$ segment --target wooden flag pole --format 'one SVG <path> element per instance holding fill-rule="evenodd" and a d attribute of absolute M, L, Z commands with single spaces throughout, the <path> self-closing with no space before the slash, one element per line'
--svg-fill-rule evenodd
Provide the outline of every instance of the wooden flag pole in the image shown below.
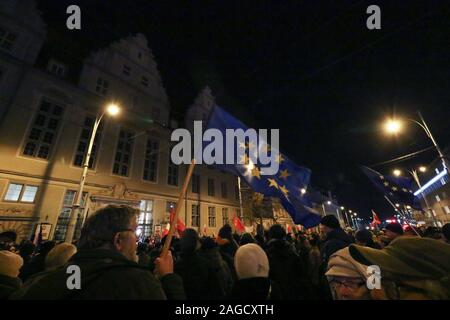
<path fill-rule="evenodd" d="M 186 193 L 195 166 L 195 159 L 193 159 L 190 165 L 186 176 L 184 182 L 181 192 L 179 196 L 174 215 L 173 219 L 171 222 L 170 229 L 166 239 L 160 256 L 162 257 L 166 256 L 169 250 L 171 241 L 173 237 L 176 227 L 178 219 L 178 216 L 181 208 L 181 204 Z"/>

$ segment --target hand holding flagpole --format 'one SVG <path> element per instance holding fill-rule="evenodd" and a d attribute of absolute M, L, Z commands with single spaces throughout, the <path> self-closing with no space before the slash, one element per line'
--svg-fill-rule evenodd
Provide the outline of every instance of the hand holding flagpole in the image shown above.
<path fill-rule="evenodd" d="M 193 159 L 190 165 L 186 176 L 184 182 L 181 192 L 179 196 L 178 201 L 176 207 L 174 216 L 171 222 L 170 229 L 165 242 L 160 256 L 165 257 L 169 251 L 170 245 L 172 239 L 177 225 L 179 213 L 181 208 L 181 204 L 186 193 L 195 165 L 195 159 Z"/>

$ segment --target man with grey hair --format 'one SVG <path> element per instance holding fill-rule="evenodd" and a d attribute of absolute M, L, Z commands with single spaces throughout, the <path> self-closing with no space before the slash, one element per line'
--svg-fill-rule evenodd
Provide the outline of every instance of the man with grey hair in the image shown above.
<path fill-rule="evenodd" d="M 138 265 L 136 261 L 137 238 L 135 233 L 138 226 L 137 221 L 137 211 L 131 207 L 110 205 L 99 210 L 88 218 L 81 232 L 81 236 L 78 243 L 78 252 L 71 258 L 67 264 L 55 270 L 37 275 L 30 285 L 24 287 L 15 298 L 24 299 L 49 299 L 53 300 L 66 299 L 81 299 L 85 300 L 108 299 L 148 299 L 153 300 L 168 299 L 185 299 L 181 277 L 173 273 L 173 262 L 171 254 L 156 260 L 155 277 L 149 269 Z M 80 289 L 69 288 L 67 281 L 71 274 L 67 272 L 69 266 L 77 266 L 80 271 Z"/>

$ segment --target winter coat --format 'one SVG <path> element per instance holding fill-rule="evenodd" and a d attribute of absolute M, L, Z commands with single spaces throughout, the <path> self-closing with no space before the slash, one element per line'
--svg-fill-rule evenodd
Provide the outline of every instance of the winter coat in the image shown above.
<path fill-rule="evenodd" d="M 270 269 L 269 274 L 269 278 L 279 285 L 283 299 L 293 300 L 306 299 L 309 295 L 311 287 L 310 283 L 307 277 L 306 269 L 301 259 L 289 243 L 283 240 L 273 240 L 268 241 L 267 257 L 268 255 Z"/>
<path fill-rule="evenodd" d="M 140 266 L 136 263 L 127 259 L 120 253 L 112 250 L 102 249 L 85 249 L 78 252 L 73 256 L 67 265 L 55 270 L 37 274 L 28 281 L 13 297 L 14 299 L 35 300 L 122 300 L 135 300 L 139 299 L 154 300 L 175 299 L 184 299 L 185 297 L 181 278 L 173 273 L 162 277 L 159 282 L 148 269 Z M 66 274 L 68 265 L 75 265 L 79 267 L 81 272 L 81 289 L 68 290 L 67 281 L 72 274 Z"/>
<path fill-rule="evenodd" d="M 321 254 L 323 266 L 325 266 L 325 270 L 330 256 L 337 251 L 344 248 L 348 246 L 352 243 L 351 238 L 341 228 L 337 228 L 328 233 L 324 242 L 321 249 Z"/>
<path fill-rule="evenodd" d="M 217 247 L 207 248 L 209 249 L 202 248 L 199 253 L 199 255 L 209 260 L 211 264 L 213 269 L 219 274 L 219 279 L 221 283 L 221 287 L 223 288 L 227 296 L 230 293 L 234 283 L 233 278 L 232 272 L 222 257 Z"/>
<path fill-rule="evenodd" d="M 238 280 L 235 284 L 231 293 L 226 299 L 233 300 L 240 300 L 238 301 L 247 300 L 282 300 L 282 296 L 281 291 L 278 285 L 274 282 L 269 280 L 269 278 L 258 277 L 252 278 Z"/>
<path fill-rule="evenodd" d="M 225 295 L 225 290 L 221 284 L 218 270 L 214 268 L 211 262 L 207 259 L 199 255 L 197 251 L 190 253 L 183 253 L 175 266 L 174 270 L 183 280 L 186 296 L 188 300 L 215 299 L 223 298 Z"/>
<path fill-rule="evenodd" d="M 7 300 L 11 295 L 11 294 L 20 289 L 22 282 L 20 278 L 15 278 L 4 275 L 0 275 L 0 300 Z"/>

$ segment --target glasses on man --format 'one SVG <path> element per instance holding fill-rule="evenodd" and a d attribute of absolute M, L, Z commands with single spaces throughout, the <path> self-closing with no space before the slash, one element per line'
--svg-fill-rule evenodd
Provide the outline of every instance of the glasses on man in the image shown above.
<path fill-rule="evenodd" d="M 348 289 L 350 290 L 354 290 L 358 289 L 364 285 L 366 284 L 366 282 L 361 280 L 361 281 L 342 280 L 334 279 L 330 281 L 330 285 L 335 289 L 337 289 L 343 286 Z"/>

